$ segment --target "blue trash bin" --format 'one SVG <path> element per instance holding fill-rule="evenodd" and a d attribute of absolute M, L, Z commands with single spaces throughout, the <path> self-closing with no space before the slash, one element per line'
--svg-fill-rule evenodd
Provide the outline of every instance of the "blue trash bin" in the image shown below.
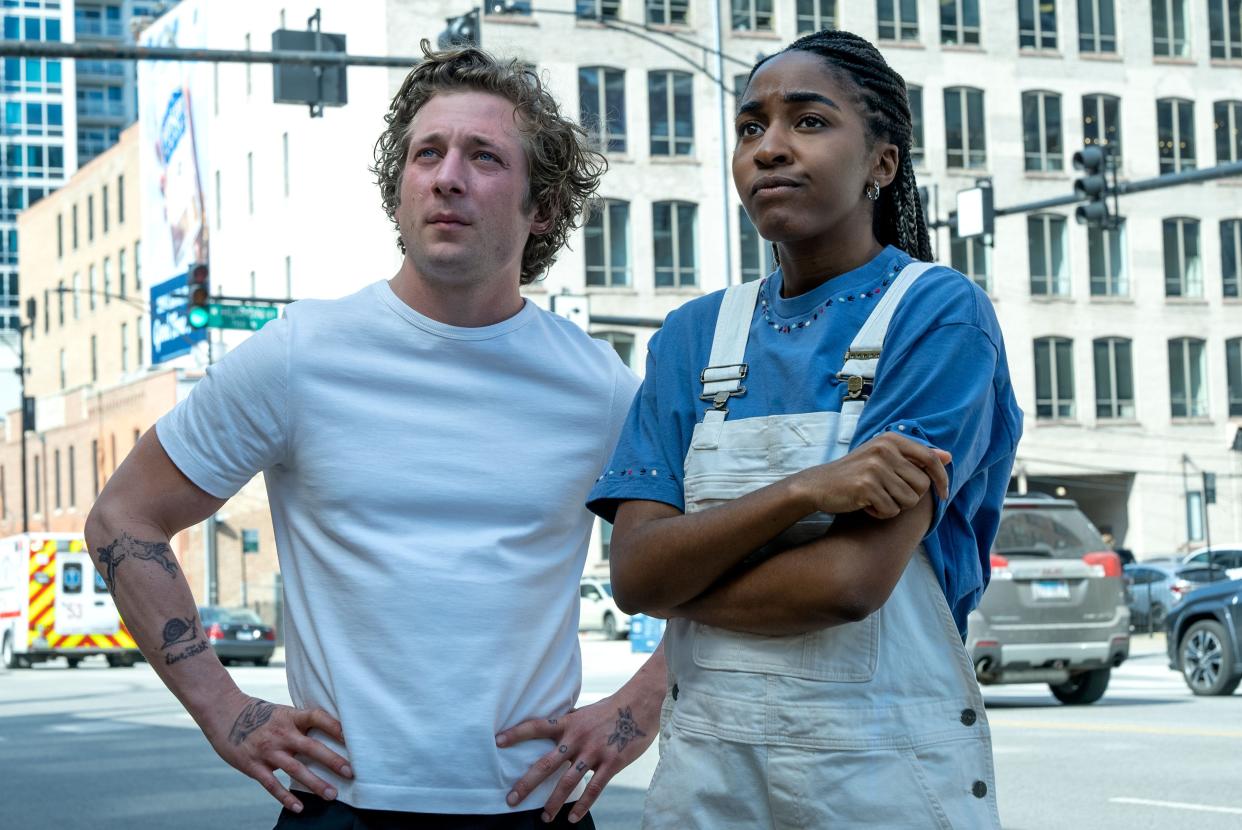
<path fill-rule="evenodd" d="M 667 621 L 642 614 L 636 614 L 631 617 L 629 638 L 632 653 L 651 653 L 655 651 L 663 637 Z"/>

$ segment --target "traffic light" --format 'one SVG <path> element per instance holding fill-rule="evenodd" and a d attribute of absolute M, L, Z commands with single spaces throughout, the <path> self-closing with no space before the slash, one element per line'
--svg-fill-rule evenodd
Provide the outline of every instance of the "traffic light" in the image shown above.
<path fill-rule="evenodd" d="M 1107 199 L 1110 191 L 1106 175 L 1107 153 L 1106 148 L 1099 145 L 1089 145 L 1074 154 L 1072 162 L 1074 169 L 1082 171 L 1083 175 L 1074 181 L 1074 192 L 1077 197 L 1089 199 L 1087 204 L 1078 206 L 1075 213 L 1078 224 L 1089 224 L 1111 227 L 1113 223 L 1113 218 L 1108 208 Z"/>
<path fill-rule="evenodd" d="M 196 329 L 201 329 L 207 327 L 209 320 L 209 270 L 206 263 L 195 263 L 190 266 L 187 273 L 187 314 L 190 327 Z"/>
<path fill-rule="evenodd" d="M 479 27 L 479 12 L 477 8 L 463 15 L 446 19 L 447 28 L 438 35 L 437 42 L 440 49 L 456 48 L 470 46 L 478 47 L 481 43 Z"/>

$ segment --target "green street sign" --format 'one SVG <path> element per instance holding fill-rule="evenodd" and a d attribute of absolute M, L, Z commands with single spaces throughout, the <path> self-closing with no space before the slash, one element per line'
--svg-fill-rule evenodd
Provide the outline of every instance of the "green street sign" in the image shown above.
<path fill-rule="evenodd" d="M 273 305 L 224 305 L 213 303 L 208 306 L 207 327 L 217 328 L 255 331 L 278 316 L 278 309 Z"/>

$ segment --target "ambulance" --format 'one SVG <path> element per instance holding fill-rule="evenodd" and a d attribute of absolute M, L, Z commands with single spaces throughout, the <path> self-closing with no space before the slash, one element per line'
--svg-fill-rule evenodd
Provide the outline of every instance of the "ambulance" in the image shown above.
<path fill-rule="evenodd" d="M 134 640 L 122 622 L 106 585 L 94 566 L 81 535 L 58 533 L 27 533 L 0 539 L 0 666 L 10 669 L 22 668 L 56 657 L 66 657 L 70 668 L 76 668 L 84 657 L 103 654 L 111 667 L 130 667 L 141 655 Z"/>

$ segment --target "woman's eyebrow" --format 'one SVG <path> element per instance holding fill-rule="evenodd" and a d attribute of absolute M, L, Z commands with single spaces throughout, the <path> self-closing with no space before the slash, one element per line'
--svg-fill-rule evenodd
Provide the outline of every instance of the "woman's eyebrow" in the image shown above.
<path fill-rule="evenodd" d="M 841 109 L 833 100 L 819 93 L 808 91 L 795 91 L 784 94 L 783 100 L 787 103 L 797 103 L 814 102 L 821 103 L 834 109 L 840 111 Z"/>

